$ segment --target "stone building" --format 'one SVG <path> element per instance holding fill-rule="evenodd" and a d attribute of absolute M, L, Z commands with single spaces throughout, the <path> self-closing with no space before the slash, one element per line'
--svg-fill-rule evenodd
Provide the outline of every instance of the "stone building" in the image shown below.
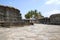
<path fill-rule="evenodd" d="M 15 8 L 7 6 L 4 6 L 0 5 L 0 25 L 4 25 L 3 24 L 5 25 L 9 24 L 10 25 L 14 25 L 12 24 L 20 22 L 21 18 L 22 20 L 21 14 L 19 10 Z M 6 24 L 6 23 L 7 23 L 8 24 Z"/>
<path fill-rule="evenodd" d="M 50 17 L 50 23 L 53 24 L 59 24 L 60 26 L 60 13 L 56 14 L 52 14 Z"/>
<path fill-rule="evenodd" d="M 46 17 L 39 19 L 39 23 L 45 24 L 49 24 L 50 22 L 50 18 Z"/>
<path fill-rule="evenodd" d="M 48 17 L 44 17 L 44 18 L 37 20 L 40 22 L 38 23 L 47 24 L 55 24 L 53 25 L 58 24 L 60 25 L 60 13 L 56 14 L 52 14 L 48 19 Z"/>

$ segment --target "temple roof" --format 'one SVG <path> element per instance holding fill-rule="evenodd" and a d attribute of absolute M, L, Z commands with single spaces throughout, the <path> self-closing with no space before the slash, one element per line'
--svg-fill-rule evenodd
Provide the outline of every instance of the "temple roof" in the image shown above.
<path fill-rule="evenodd" d="M 0 7 L 10 8 L 20 11 L 20 10 L 11 6 L 0 5 Z"/>

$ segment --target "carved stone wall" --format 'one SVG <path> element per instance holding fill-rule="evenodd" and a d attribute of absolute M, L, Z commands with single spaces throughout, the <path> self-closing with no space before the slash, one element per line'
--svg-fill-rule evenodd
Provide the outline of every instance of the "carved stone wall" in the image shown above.
<path fill-rule="evenodd" d="M 15 23 L 20 22 L 21 18 L 22 18 L 21 15 L 20 11 L 17 9 L 12 7 L 4 6 L 0 5 L 0 23 L 10 22 L 9 23 L 11 24 Z"/>
<path fill-rule="evenodd" d="M 55 24 L 60 24 L 60 14 L 54 14 L 50 16 L 50 23 Z"/>

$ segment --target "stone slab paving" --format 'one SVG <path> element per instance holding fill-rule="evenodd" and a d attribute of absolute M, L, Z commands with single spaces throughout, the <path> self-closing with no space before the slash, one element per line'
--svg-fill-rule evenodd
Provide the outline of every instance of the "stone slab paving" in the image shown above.
<path fill-rule="evenodd" d="M 0 28 L 0 40 L 60 40 L 60 26 L 56 25 L 49 25 L 39 24 L 35 24 L 33 25 L 21 27 L 17 27 L 9 28 Z"/>

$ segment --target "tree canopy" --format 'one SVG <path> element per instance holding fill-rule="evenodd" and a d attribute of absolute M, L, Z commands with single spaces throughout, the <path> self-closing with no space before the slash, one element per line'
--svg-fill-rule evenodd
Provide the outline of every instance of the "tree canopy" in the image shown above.
<path fill-rule="evenodd" d="M 37 19 L 39 19 L 43 17 L 41 14 L 41 12 L 39 12 L 36 10 L 33 11 L 34 10 L 29 11 L 27 12 L 29 13 L 25 14 L 25 18 L 28 19 L 29 19 L 33 17 Z"/>

